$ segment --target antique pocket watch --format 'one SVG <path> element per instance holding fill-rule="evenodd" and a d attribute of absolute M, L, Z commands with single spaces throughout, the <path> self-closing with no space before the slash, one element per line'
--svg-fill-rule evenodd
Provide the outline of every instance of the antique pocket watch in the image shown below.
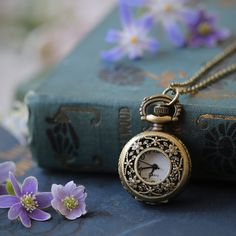
<path fill-rule="evenodd" d="M 164 129 L 165 124 L 172 122 L 177 121 L 182 111 L 182 107 L 178 100 L 180 94 L 193 94 L 228 75 L 236 72 L 236 64 L 234 63 L 223 68 L 210 75 L 202 81 L 198 81 L 218 64 L 231 55 L 236 52 L 236 41 L 228 47 L 220 54 L 207 63 L 187 81 L 180 83 L 171 83 L 169 87 L 161 94 L 144 98 L 140 108 L 140 112 L 141 120 L 150 122 L 152 125 L 148 130 L 137 135 L 130 140 L 124 147 L 120 155 L 118 166 L 118 170 L 121 181 L 125 189 L 136 199 L 151 204 L 166 203 L 178 194 L 186 184 L 189 178 L 191 170 L 191 160 L 187 149 L 183 143 L 176 137 L 166 132 Z"/>
<path fill-rule="evenodd" d="M 179 193 L 188 180 L 191 169 L 191 162 L 187 148 L 185 146 L 178 138 L 163 131 L 164 124 L 173 121 L 177 121 L 182 109 L 182 107 L 177 100 L 177 95 L 173 98 L 167 95 L 166 96 L 166 91 L 161 95 L 157 95 L 145 98 L 140 108 L 141 119 L 153 123 L 149 130 L 141 133 L 132 138 L 125 146 L 120 154 L 119 165 L 119 172 L 120 178 L 125 189 L 138 200 L 151 204 L 167 202 L 178 193 Z"/>

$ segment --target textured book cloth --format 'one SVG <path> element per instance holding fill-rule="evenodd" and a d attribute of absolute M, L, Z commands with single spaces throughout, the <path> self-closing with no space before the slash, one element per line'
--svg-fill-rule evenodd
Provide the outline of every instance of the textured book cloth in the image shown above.
<path fill-rule="evenodd" d="M 28 95 L 26 100 L 30 111 L 29 127 L 31 134 L 31 142 L 32 152 L 41 167 L 55 169 L 66 169 L 82 171 L 116 173 L 119 154 L 122 147 L 131 137 L 141 132 L 146 125 L 140 121 L 139 112 L 139 107 L 143 98 L 163 91 L 171 81 L 183 81 L 197 71 L 206 62 L 223 50 L 230 41 L 213 48 L 199 48 L 195 49 L 187 48 L 176 49 L 167 44 L 164 36 L 160 33 L 160 39 L 163 43 L 160 52 L 155 56 L 147 56 L 143 60 L 133 61 L 124 61 L 114 64 L 103 63 L 99 56 L 102 49 L 108 47 L 103 40 L 108 28 L 119 27 L 118 14 L 116 10 L 99 26 L 66 58 L 58 65 L 44 82 Z M 193 177 L 199 178 L 226 179 L 231 180 L 236 179 L 236 93 L 235 74 L 225 79 L 220 81 L 192 96 L 188 95 L 180 98 L 184 111 L 179 123 L 175 125 L 174 129 L 176 136 L 183 140 L 190 152 L 193 164 Z M 236 32 L 235 20 L 236 1 L 215 1 L 206 1 L 208 9 L 216 12 L 219 16 L 219 25 L 229 28 L 234 36 Z M 218 68 L 234 61 L 236 57 L 234 57 Z"/>
<path fill-rule="evenodd" d="M 50 191 L 50 187 L 53 183 L 64 184 L 73 179 L 77 183 L 85 185 L 88 194 L 87 203 L 88 214 L 74 221 L 70 221 L 65 219 L 52 210 L 46 210 L 52 214 L 52 220 L 45 222 L 33 222 L 31 230 L 24 228 L 19 221 L 9 221 L 7 218 L 7 210 L 0 208 L 0 235 L 3 236 L 73 236 L 77 235 L 86 236 L 133 236 L 154 235 L 177 236 L 187 235 L 196 236 L 202 235 L 213 236 L 234 236 L 236 228 L 235 224 L 236 212 L 236 206 L 235 202 L 236 190 L 234 186 L 221 183 L 210 185 L 205 184 L 203 185 L 195 184 L 187 187 L 186 191 L 174 202 L 168 205 L 156 206 L 148 206 L 133 200 L 123 189 L 117 177 L 118 176 L 103 175 L 66 173 L 46 171 L 39 168 L 32 160 L 27 149 L 21 147 L 11 135 L 0 127 L 0 162 L 12 160 L 16 163 L 18 178 L 22 181 L 26 176 L 33 175 L 39 180 L 39 191 Z"/>

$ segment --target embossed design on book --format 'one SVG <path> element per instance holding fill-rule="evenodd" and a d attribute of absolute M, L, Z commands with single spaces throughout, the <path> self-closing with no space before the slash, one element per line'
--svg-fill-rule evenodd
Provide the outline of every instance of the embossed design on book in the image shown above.
<path fill-rule="evenodd" d="M 197 122 L 202 130 L 206 130 L 204 144 L 203 153 L 203 157 L 206 161 L 207 169 L 212 171 L 217 174 L 221 173 L 223 175 L 228 176 L 236 174 L 236 125 L 235 120 L 236 122 L 236 116 L 232 116 L 212 114 L 203 114 L 198 118 Z M 209 121 L 214 121 L 214 125 L 210 125 Z"/>
<path fill-rule="evenodd" d="M 99 110 L 95 108 L 89 107 L 88 108 L 79 106 L 61 106 L 53 118 L 47 117 L 46 122 L 53 127 L 47 129 L 46 132 L 49 142 L 55 154 L 56 160 L 60 162 L 64 167 L 76 169 L 73 165 L 78 157 L 79 153 L 80 140 L 75 128 L 71 121 L 70 116 L 69 118 L 69 113 L 73 112 L 78 113 L 91 113 L 93 116 L 90 122 L 91 125 L 96 126 L 99 124 L 101 115 Z"/>
<path fill-rule="evenodd" d="M 144 81 L 145 77 L 145 72 L 141 69 L 140 68 L 129 65 L 121 64 L 119 64 L 117 65 L 103 68 L 98 74 L 100 79 L 104 81 L 112 84 L 123 85 L 142 85 Z"/>

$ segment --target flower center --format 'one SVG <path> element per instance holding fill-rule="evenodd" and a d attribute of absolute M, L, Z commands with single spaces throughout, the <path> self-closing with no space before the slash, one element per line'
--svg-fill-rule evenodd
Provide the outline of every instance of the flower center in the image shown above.
<path fill-rule="evenodd" d="M 64 198 L 63 203 L 66 208 L 71 211 L 72 210 L 74 209 L 79 205 L 78 200 L 77 200 L 72 196 L 68 196 Z"/>
<path fill-rule="evenodd" d="M 210 33 L 211 29 L 211 27 L 208 23 L 204 22 L 200 24 L 199 24 L 197 28 L 198 32 L 202 35 L 206 35 Z"/>
<path fill-rule="evenodd" d="M 137 44 L 138 42 L 138 37 L 136 36 L 132 36 L 130 39 L 131 44 Z"/>
<path fill-rule="evenodd" d="M 21 204 L 28 212 L 32 212 L 34 210 L 38 207 L 38 202 L 37 202 L 35 194 L 31 193 L 27 193 L 25 194 L 20 198 Z"/>
<path fill-rule="evenodd" d="M 164 7 L 164 11 L 166 12 L 170 12 L 173 11 L 173 6 L 170 4 L 166 4 Z"/>

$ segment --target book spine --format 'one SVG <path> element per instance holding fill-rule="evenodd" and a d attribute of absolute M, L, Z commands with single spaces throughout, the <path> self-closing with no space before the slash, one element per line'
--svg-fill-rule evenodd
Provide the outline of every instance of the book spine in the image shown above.
<path fill-rule="evenodd" d="M 122 148 L 128 140 L 143 130 L 144 124 L 140 121 L 138 101 L 137 104 L 131 104 L 118 102 L 112 105 L 89 104 L 77 101 L 73 101 L 60 98 L 56 98 L 34 94 L 27 97 L 27 102 L 30 112 L 29 126 L 31 135 L 31 149 L 33 154 L 39 165 L 44 168 L 103 173 L 117 173 L 117 165 L 120 152 Z M 214 108 L 203 106 L 184 105 L 184 113 L 179 123 L 173 125 L 172 132 L 184 142 L 189 150 L 193 164 L 193 177 L 196 179 L 207 179 L 236 180 L 236 114 L 232 114 L 232 109 L 228 108 Z"/>

